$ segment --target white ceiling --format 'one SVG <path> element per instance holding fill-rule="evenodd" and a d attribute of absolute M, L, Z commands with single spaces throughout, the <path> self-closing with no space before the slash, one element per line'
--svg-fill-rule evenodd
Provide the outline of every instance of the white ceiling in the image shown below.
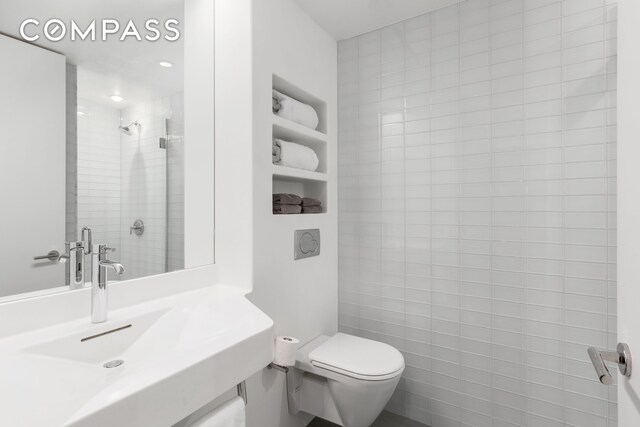
<path fill-rule="evenodd" d="M 337 40 L 343 40 L 435 10 L 444 7 L 458 3 L 464 0 L 295 0 L 320 26 Z"/>
<path fill-rule="evenodd" d="M 136 103 L 155 99 L 182 91 L 183 85 L 183 45 L 182 38 L 175 42 L 168 42 L 163 39 L 156 42 L 138 41 L 130 37 L 121 43 L 115 34 L 107 41 L 70 41 L 68 37 L 59 42 L 51 42 L 42 37 L 34 44 L 65 55 L 67 62 L 78 66 L 78 97 L 118 108 L 125 108 Z M 42 27 L 48 19 L 57 18 L 66 23 L 68 32 L 72 18 L 82 28 L 86 27 L 90 21 L 95 19 L 98 29 L 103 18 L 118 19 L 122 30 L 129 19 L 133 20 L 142 36 L 146 34 L 144 24 L 147 19 L 156 18 L 162 23 L 165 19 L 174 18 L 180 21 L 179 29 L 183 32 L 184 0 L 69 0 L 62 1 L 40 0 L 0 0 L 0 33 L 20 39 L 19 30 L 20 23 L 27 18 L 39 19 Z M 117 92 L 126 100 L 117 104 L 108 97 Z M 164 68 L 158 65 L 161 60 L 173 62 L 174 68 Z M 95 32 L 99 39 L 100 30 Z"/>

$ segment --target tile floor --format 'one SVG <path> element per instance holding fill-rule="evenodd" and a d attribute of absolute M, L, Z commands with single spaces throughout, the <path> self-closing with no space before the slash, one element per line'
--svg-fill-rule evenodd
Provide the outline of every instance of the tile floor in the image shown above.
<path fill-rule="evenodd" d="M 376 421 L 372 425 L 371 427 L 429 427 L 429 426 L 392 413 L 387 411 L 383 411 Z M 307 427 L 338 427 L 336 424 L 323 420 L 319 418 L 315 418 Z"/>

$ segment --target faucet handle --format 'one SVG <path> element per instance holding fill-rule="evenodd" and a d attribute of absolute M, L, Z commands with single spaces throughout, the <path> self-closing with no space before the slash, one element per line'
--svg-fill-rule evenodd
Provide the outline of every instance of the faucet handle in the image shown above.
<path fill-rule="evenodd" d="M 67 242 L 65 243 L 66 255 L 69 255 L 71 252 L 76 251 L 84 251 L 85 247 L 84 245 L 84 241 L 79 241 L 77 242 Z"/>
<path fill-rule="evenodd" d="M 115 252 L 117 248 L 110 247 L 105 244 L 97 244 L 93 245 L 93 254 L 100 256 L 101 255 L 105 255 L 105 257 L 108 252 Z"/>

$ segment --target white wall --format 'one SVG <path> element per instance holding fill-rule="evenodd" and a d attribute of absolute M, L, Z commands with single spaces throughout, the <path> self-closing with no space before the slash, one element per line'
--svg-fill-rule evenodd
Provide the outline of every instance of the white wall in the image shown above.
<path fill-rule="evenodd" d="M 638 186 L 640 182 L 640 169 L 637 164 L 640 157 L 640 146 L 637 141 L 640 130 L 640 104 L 638 100 L 640 93 L 640 58 L 636 44 L 640 38 L 640 3 L 634 0 L 620 0 L 619 5 L 619 54 L 618 107 L 619 111 L 618 188 L 619 199 L 618 210 L 618 227 L 619 231 L 618 246 L 618 340 L 629 344 L 632 355 L 638 354 L 640 350 L 640 338 L 638 302 L 640 298 L 640 287 L 638 286 L 640 250 L 638 243 L 640 236 L 640 207 L 638 195 Z M 640 377 L 635 371 L 629 379 L 620 376 L 618 387 L 619 399 L 618 424 L 623 427 L 640 425 Z M 614 348 L 610 342 L 610 350 Z"/>
<path fill-rule="evenodd" d="M 616 391 L 597 382 L 585 349 L 591 346 L 616 348 L 616 221 L 616 113 L 616 2 L 601 0 L 471 0 L 340 43 L 339 55 L 340 127 L 340 330 L 391 343 L 403 351 L 408 367 L 389 409 L 433 426 L 561 425 L 616 426 Z"/>
<path fill-rule="evenodd" d="M 322 333 L 333 334 L 337 328 L 337 200 L 336 181 L 337 95 L 336 42 L 321 29 L 290 0 L 253 0 L 252 5 L 252 119 L 243 118 L 244 123 L 252 123 L 252 156 L 253 176 L 252 180 L 253 220 L 253 292 L 250 299 L 275 321 L 275 333 L 297 336 L 303 343 Z M 272 77 L 274 73 L 327 103 L 328 115 L 328 175 L 329 179 L 327 205 L 330 211 L 323 215 L 272 216 L 272 159 L 271 155 L 272 135 Z M 311 418 L 307 415 L 289 416 L 284 391 L 284 374 L 265 370 L 249 380 L 249 398 L 248 416 L 249 426 L 272 427 L 301 426 Z M 322 253 L 319 257 L 298 261 L 293 261 L 293 241 L 294 229 L 321 228 Z"/>
<path fill-rule="evenodd" d="M 185 74 L 184 78 L 185 132 L 185 139 L 189 144 L 184 153 L 185 164 L 190 166 L 185 169 L 185 268 L 208 265 L 214 262 L 214 242 L 215 232 L 214 217 L 217 213 L 214 199 L 218 197 L 218 191 L 202 191 L 213 187 L 215 174 L 214 168 L 215 155 L 214 106 L 214 71 L 214 34 L 217 30 L 217 24 L 213 25 L 215 2 L 208 0 L 185 0 L 184 36 Z"/>
<path fill-rule="evenodd" d="M 122 258 L 121 233 L 121 146 L 119 126 L 120 122 L 120 110 L 83 99 L 78 99 L 78 110 L 85 114 L 77 118 L 77 182 L 68 181 L 66 185 L 77 185 L 77 221 L 74 240 L 81 240 L 81 229 L 86 226 L 91 228 L 93 242 L 107 244 L 116 249 L 113 259 Z"/>
<path fill-rule="evenodd" d="M 250 290 L 253 286 L 253 253 L 251 249 L 253 240 L 253 167 L 251 155 L 252 145 L 252 28 L 252 0 L 216 0 L 215 5 L 215 206 L 216 233 L 215 238 L 216 264 L 219 268 L 219 277 L 223 281 L 244 286 Z M 190 186 L 187 180 L 186 189 Z"/>
<path fill-rule="evenodd" d="M 0 294 L 4 296 L 58 286 L 64 283 L 64 266 L 46 261 L 34 262 L 33 257 L 46 254 L 52 250 L 64 251 L 65 225 L 65 142 L 66 138 L 65 125 L 65 65 L 64 56 L 0 34 L 0 48 L 2 65 L 0 69 L 0 82 L 3 100 L 0 104 L 0 126 L 3 135 L 2 152 L 0 159 L 0 198 L 3 208 L 0 232 L 2 243 L 0 254 L 3 264 Z"/>

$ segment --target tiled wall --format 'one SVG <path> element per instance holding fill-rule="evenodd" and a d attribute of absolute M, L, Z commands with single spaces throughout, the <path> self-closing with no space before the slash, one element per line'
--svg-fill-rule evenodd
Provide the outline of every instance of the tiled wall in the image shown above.
<path fill-rule="evenodd" d="M 93 243 L 107 244 L 117 250 L 111 259 L 119 259 L 121 246 L 120 227 L 121 229 L 120 212 L 121 205 L 120 194 L 121 179 L 120 172 L 120 134 L 118 127 L 121 113 L 118 109 L 102 105 L 83 99 L 78 99 L 78 110 L 84 115 L 78 116 L 77 179 L 77 218 L 76 239 L 81 240 L 81 229 L 87 225 L 93 232 Z M 112 274 L 110 278 L 115 279 L 116 275 Z"/>
<path fill-rule="evenodd" d="M 68 196 L 68 222 L 77 218 L 68 240 L 80 239 L 82 226 L 92 227 L 94 243 L 104 243 L 118 250 L 111 257 L 122 262 L 127 270 L 122 279 L 136 278 L 184 268 L 184 127 L 182 98 L 180 94 L 121 110 L 79 98 L 77 108 L 83 115 L 78 116 L 77 181 L 69 179 L 67 183 L 67 193 L 73 195 L 77 184 L 77 205 L 73 207 L 73 199 Z M 165 118 L 171 119 L 172 131 L 168 151 L 159 148 L 159 137 L 165 137 Z M 145 222 L 144 236 L 129 235 L 129 228 L 138 217 Z M 118 128 L 121 123 L 125 126 L 136 120 L 143 124 L 139 130 L 132 126 L 133 135 L 122 134 Z M 169 193 L 165 193 L 168 173 Z M 165 160 L 169 153 L 169 163 Z M 168 244 L 169 252 L 164 251 Z"/>
<path fill-rule="evenodd" d="M 77 66 L 66 63 L 66 166 L 66 214 L 65 237 L 65 241 L 73 241 L 77 240 L 77 202 L 78 192 L 77 183 L 78 173 L 77 169 L 78 157 L 78 136 L 77 119 L 78 115 L 77 110 L 78 99 L 77 94 Z"/>
<path fill-rule="evenodd" d="M 599 384 L 586 353 L 587 346 L 615 347 L 616 196 L 615 177 L 616 5 L 611 0 L 469 0 L 339 44 L 339 151 L 340 267 L 339 322 L 342 331 L 387 342 L 402 350 L 408 367 L 388 409 L 433 426 L 616 426 L 616 389 Z"/>
<path fill-rule="evenodd" d="M 183 191 L 181 183 L 184 175 L 183 156 L 174 156 L 169 167 L 171 174 L 170 180 L 179 179 L 170 186 L 177 193 L 168 195 L 172 205 L 167 210 L 167 149 L 159 148 L 159 139 L 166 136 L 165 119 L 170 119 L 171 126 L 183 130 L 182 109 L 182 94 L 139 104 L 122 111 L 122 122 L 125 126 L 134 121 L 141 123 L 140 128 L 133 128 L 133 135 L 122 135 L 121 156 L 122 179 L 121 184 L 122 257 L 128 268 L 125 278 L 142 277 L 166 272 L 169 265 L 167 245 L 170 241 L 171 270 L 183 268 L 183 260 L 179 253 L 184 245 L 183 236 Z M 138 217 L 146 224 L 143 236 L 129 234 L 130 227 Z M 184 152 L 178 148 L 183 144 L 182 138 L 172 138 L 169 143 L 171 147 L 171 155 Z M 170 224 L 171 236 L 167 237 L 167 224 Z"/>
<path fill-rule="evenodd" d="M 168 243 L 167 272 L 184 269 L 184 190 L 185 163 L 184 118 L 183 97 L 181 94 L 171 97 L 171 114 L 169 124 L 169 142 L 167 147 L 169 159 L 167 172 L 168 176 Z"/>

